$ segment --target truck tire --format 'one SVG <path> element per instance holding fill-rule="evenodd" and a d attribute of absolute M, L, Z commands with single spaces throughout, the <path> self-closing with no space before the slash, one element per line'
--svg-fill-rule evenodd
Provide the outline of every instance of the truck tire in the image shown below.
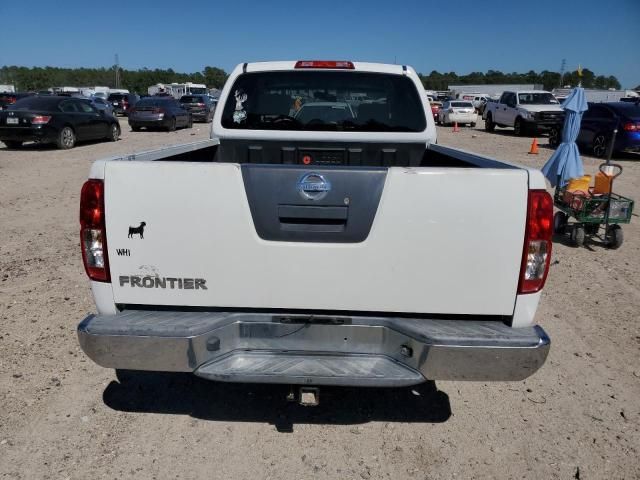
<path fill-rule="evenodd" d="M 560 144 L 560 131 L 559 127 L 552 127 L 549 133 L 549 145 L 555 148 Z"/>
<path fill-rule="evenodd" d="M 485 130 L 488 132 L 493 132 L 495 129 L 495 125 L 493 122 L 491 113 L 488 113 L 486 117 L 485 124 Z"/>
<path fill-rule="evenodd" d="M 58 149 L 70 149 L 74 147 L 76 142 L 76 137 L 75 133 L 71 127 L 65 126 L 59 133 L 56 140 L 56 145 Z"/>
<path fill-rule="evenodd" d="M 516 136 L 524 136 L 525 134 L 525 127 L 524 123 L 520 117 L 515 118 L 514 127 L 514 132 Z"/>

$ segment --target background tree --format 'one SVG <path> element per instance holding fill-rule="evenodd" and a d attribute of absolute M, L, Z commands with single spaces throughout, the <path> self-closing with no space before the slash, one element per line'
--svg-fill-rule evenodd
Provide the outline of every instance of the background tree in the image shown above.
<path fill-rule="evenodd" d="M 220 68 L 207 66 L 203 70 L 202 74 L 204 78 L 204 82 L 210 87 L 215 88 L 222 88 L 228 76 L 226 72 Z"/>
<path fill-rule="evenodd" d="M 16 66 L 2 66 L 0 70 L 0 84 L 14 84 L 19 91 L 36 91 L 55 86 L 103 86 L 114 87 L 115 77 L 115 66 L 108 68 L 61 68 L 49 66 L 31 68 Z M 547 91 L 560 86 L 560 73 L 545 70 L 539 73 L 532 70 L 525 73 L 505 73 L 495 70 L 484 72 L 474 72 L 464 75 L 459 75 L 454 72 L 441 73 L 434 70 L 427 75 L 419 74 L 425 88 L 431 90 L 446 90 L 450 84 L 521 84 L 525 83 L 542 84 Z M 210 88 L 222 88 L 228 76 L 224 70 L 213 66 L 205 66 L 202 71 L 190 73 L 177 72 L 172 69 L 150 69 L 145 67 L 137 70 L 120 69 L 121 87 L 137 93 L 146 93 L 149 86 L 159 83 L 185 82 L 204 83 Z M 583 68 L 582 87 L 604 89 L 620 89 L 621 85 L 615 76 L 597 75 L 587 68 Z M 577 86 L 579 79 L 576 71 L 565 73 L 561 86 Z"/>
<path fill-rule="evenodd" d="M 14 84 L 18 91 L 37 91 L 56 86 L 100 86 L 115 87 L 115 66 L 108 68 L 61 68 L 48 66 L 31 68 L 16 66 L 2 66 L 0 70 L 0 84 Z M 180 83 L 189 82 L 206 84 L 210 88 L 221 88 L 228 77 L 225 71 L 217 67 L 206 66 L 202 72 L 186 73 L 176 72 L 172 69 L 152 69 L 144 68 L 137 70 L 120 69 L 120 86 L 136 93 L 146 93 L 149 86 L 159 83 Z"/>
<path fill-rule="evenodd" d="M 445 90 L 452 84 L 464 85 L 489 84 L 542 84 L 544 89 L 549 90 L 562 86 L 576 86 L 580 80 L 576 71 L 566 73 L 562 79 L 562 85 L 559 73 L 545 70 L 539 73 L 532 70 L 525 73 L 512 72 L 508 73 L 489 69 L 486 73 L 478 72 L 472 72 L 466 75 L 458 75 L 454 72 L 440 73 L 434 70 L 427 75 L 419 75 L 426 90 Z M 608 88 L 621 89 L 620 84 L 616 77 L 612 76 L 596 75 L 591 70 L 584 68 L 582 72 L 582 87 L 589 88 L 610 89 Z"/>

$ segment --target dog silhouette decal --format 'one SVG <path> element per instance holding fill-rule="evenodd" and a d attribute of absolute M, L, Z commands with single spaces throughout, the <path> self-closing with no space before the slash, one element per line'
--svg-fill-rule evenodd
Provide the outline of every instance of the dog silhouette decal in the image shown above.
<path fill-rule="evenodd" d="M 128 230 L 128 238 L 133 238 L 134 235 L 139 234 L 140 238 L 143 239 L 144 237 L 144 229 L 146 225 L 146 224 L 143 220 L 138 227 L 132 227 L 130 226 Z"/>

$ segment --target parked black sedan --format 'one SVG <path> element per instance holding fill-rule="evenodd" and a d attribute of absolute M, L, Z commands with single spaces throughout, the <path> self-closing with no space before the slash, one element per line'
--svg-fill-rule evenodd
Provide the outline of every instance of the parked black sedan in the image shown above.
<path fill-rule="evenodd" d="M 212 121 L 217 102 L 212 100 L 212 99 L 209 95 L 201 94 L 195 94 L 193 95 L 185 95 L 181 97 L 179 101 L 182 106 L 191 113 L 194 120 L 199 120 L 208 123 Z"/>
<path fill-rule="evenodd" d="M 607 153 L 609 145 L 613 136 L 613 131 L 616 126 L 618 130 L 613 148 L 613 152 L 640 152 L 640 102 L 607 102 L 605 103 L 589 103 L 589 108 L 583 115 L 579 134 L 576 143 L 584 151 L 598 157 L 604 157 Z M 556 146 L 561 142 L 561 131 L 550 131 L 550 144 Z"/>
<path fill-rule="evenodd" d="M 144 98 L 137 102 L 134 108 L 129 111 L 128 122 L 133 131 L 139 131 L 142 127 L 153 128 L 164 128 L 171 132 L 178 127 L 191 128 L 193 122 L 191 114 L 185 109 L 172 97 L 166 97 L 155 96 Z"/>
<path fill-rule="evenodd" d="M 127 116 L 129 111 L 133 108 L 140 98 L 137 94 L 123 93 L 110 93 L 106 101 L 112 104 L 114 115 L 117 116 L 118 114 L 122 115 Z"/>
<path fill-rule="evenodd" d="M 0 113 L 0 140 L 10 148 L 19 148 L 24 142 L 31 141 L 42 143 L 55 143 L 59 149 L 73 148 L 77 141 L 103 139 L 117 141 L 120 136 L 120 127 L 116 118 L 105 112 L 100 112 L 89 103 L 80 99 L 66 96 L 34 96 L 21 99 Z"/>

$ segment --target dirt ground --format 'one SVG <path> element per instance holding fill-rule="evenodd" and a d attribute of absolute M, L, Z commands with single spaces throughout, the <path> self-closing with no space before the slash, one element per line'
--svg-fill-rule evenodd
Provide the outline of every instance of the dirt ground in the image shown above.
<path fill-rule="evenodd" d="M 130 133 L 123 119 L 123 139 L 117 143 L 84 144 L 68 152 L 32 146 L 16 152 L 0 148 L 0 479 L 206 479 L 438 479 L 453 478 L 640 479 L 640 271 L 640 223 L 637 216 L 624 228 L 625 244 L 616 252 L 595 244 L 576 250 L 564 239 L 555 240 L 552 266 L 537 317 L 553 340 L 546 366 L 525 382 L 506 383 L 431 382 L 416 388 L 390 390 L 322 389 L 320 407 L 306 408 L 285 402 L 283 387 L 218 384 L 181 374 L 151 374 L 134 377 L 127 383 L 119 383 L 113 371 L 100 368 L 85 357 L 77 343 L 76 324 L 94 308 L 81 262 L 78 234 L 78 193 L 93 160 L 208 137 L 208 126 L 197 123 L 194 129 L 168 133 Z M 538 168 L 552 155 L 542 137 L 539 156 L 527 155 L 531 138 L 517 138 L 507 129 L 488 135 L 479 127 L 457 133 L 439 126 L 439 143 Z M 640 162 L 629 156 L 620 162 L 626 170 L 616 183 L 616 191 L 640 199 Z M 599 160 L 583 157 L 587 173 L 595 173 Z"/>

